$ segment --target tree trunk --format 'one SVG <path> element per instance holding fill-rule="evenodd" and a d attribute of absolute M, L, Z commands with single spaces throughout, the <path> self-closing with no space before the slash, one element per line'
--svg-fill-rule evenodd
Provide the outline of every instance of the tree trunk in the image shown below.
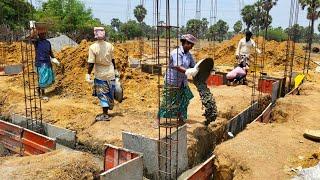
<path fill-rule="evenodd" d="M 308 73 L 310 64 L 310 60 L 312 45 L 313 40 L 314 28 L 314 23 L 315 19 L 313 18 L 312 17 L 311 24 L 311 28 L 309 38 L 308 46 L 309 54 L 307 66 L 307 75 Z"/>

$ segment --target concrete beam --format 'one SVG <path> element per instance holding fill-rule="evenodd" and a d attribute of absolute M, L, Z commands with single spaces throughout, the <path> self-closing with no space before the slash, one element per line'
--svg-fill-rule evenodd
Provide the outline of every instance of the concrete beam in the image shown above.
<path fill-rule="evenodd" d="M 131 160 L 109 170 L 101 174 L 100 177 L 101 180 L 142 180 L 143 178 L 143 158 L 140 156 Z"/>
<path fill-rule="evenodd" d="M 144 170 L 144 176 L 148 178 L 155 179 L 159 179 L 158 174 L 159 159 L 158 158 L 159 151 L 158 144 L 158 140 L 153 138 L 149 138 L 144 136 L 128 132 L 122 132 L 122 137 L 123 143 L 123 147 L 143 154 Z M 178 151 L 179 149 L 178 158 L 178 176 L 188 168 L 187 141 L 187 133 L 186 126 L 181 126 L 183 127 L 179 127 L 178 131 L 172 132 L 171 136 L 173 140 L 177 140 L 179 137 Z M 173 156 L 172 160 L 171 171 L 174 173 L 177 167 L 176 162 L 176 158 L 175 153 L 176 145 L 172 145 L 172 152 Z M 160 149 L 162 155 L 166 150 L 166 146 L 161 144 Z M 164 166 L 162 162 L 160 166 Z M 160 169 L 165 169 L 164 167 Z"/>

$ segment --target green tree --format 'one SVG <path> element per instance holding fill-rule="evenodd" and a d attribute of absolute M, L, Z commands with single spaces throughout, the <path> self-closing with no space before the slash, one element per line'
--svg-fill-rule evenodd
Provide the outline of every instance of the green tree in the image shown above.
<path fill-rule="evenodd" d="M 219 40 L 219 42 L 222 42 L 225 38 L 227 34 L 229 27 L 225 21 L 221 20 L 219 20 L 216 24 L 212 25 L 209 29 L 210 35 L 212 35 L 214 40 Z"/>
<path fill-rule="evenodd" d="M 93 18 L 91 9 L 87 9 L 82 1 L 78 0 L 49 0 L 42 4 L 42 8 L 38 11 L 37 16 L 37 20 L 51 23 L 54 27 L 52 28 L 61 32 L 70 32 L 78 30 L 85 29 L 90 27 L 102 25 L 99 19 Z"/>
<path fill-rule="evenodd" d="M 308 25 L 307 27 L 304 27 L 302 35 L 303 37 L 304 42 L 309 43 L 310 41 L 311 29 Z M 313 40 L 318 38 L 318 35 L 315 33 L 314 32 L 312 37 L 311 35 L 312 41 L 313 43 Z"/>
<path fill-rule="evenodd" d="M 253 31 L 256 33 L 261 30 L 265 30 L 265 33 L 267 33 L 267 29 L 268 31 L 270 25 L 272 22 L 272 18 L 270 14 L 270 10 L 277 4 L 277 0 L 259 0 L 254 4 L 256 13 L 256 17 L 253 21 Z"/>
<path fill-rule="evenodd" d="M 128 22 L 121 24 L 120 28 L 120 32 L 124 34 L 126 37 L 126 39 L 132 39 L 136 37 L 141 37 L 143 34 L 142 28 L 141 28 L 140 24 L 139 24 L 134 20 L 129 20 Z"/>
<path fill-rule="evenodd" d="M 192 19 L 188 20 L 188 21 L 186 25 L 186 29 L 187 33 L 188 33 L 192 34 L 198 38 L 201 38 L 201 30 L 203 27 L 202 21 L 198 19 Z"/>
<path fill-rule="evenodd" d="M 236 22 L 233 27 L 235 35 L 236 33 L 237 35 L 240 31 L 241 33 L 242 27 L 243 25 L 241 21 L 240 20 Z"/>
<path fill-rule="evenodd" d="M 301 3 L 302 9 L 308 8 L 307 9 L 308 13 L 307 14 L 307 20 L 308 18 L 311 22 L 310 31 L 308 41 L 308 50 L 311 51 L 313 41 L 314 37 L 314 22 L 318 19 L 320 14 L 319 10 L 320 6 L 320 0 L 299 0 L 300 5 Z M 308 60 L 307 67 L 307 75 L 309 68 L 310 60 Z"/>
<path fill-rule="evenodd" d="M 20 30 L 27 26 L 32 17 L 32 15 L 35 11 L 35 10 L 29 2 L 24 0 L 1 0 L 0 3 L 0 24 L 4 24 L 10 27 L 11 29 L 16 30 Z"/>
<path fill-rule="evenodd" d="M 144 5 L 138 5 L 134 10 L 134 15 L 139 23 L 141 23 L 144 19 L 147 13 L 147 10 L 142 6 Z"/>
<path fill-rule="evenodd" d="M 307 47 L 311 50 L 313 36 L 312 36 L 314 32 L 314 22 L 319 18 L 320 14 L 319 7 L 320 9 L 320 0 L 299 0 L 299 2 L 301 5 L 302 9 L 308 8 L 307 9 L 308 13 L 307 14 L 307 19 L 311 20 L 310 33 L 308 41 L 309 41 L 309 46 Z"/>
<path fill-rule="evenodd" d="M 291 36 L 293 41 L 297 42 L 301 42 L 302 41 L 304 37 L 303 38 L 304 32 L 304 27 L 299 25 L 300 24 L 295 24 L 290 28 L 285 29 L 285 33 L 286 33 L 290 36 Z"/>
<path fill-rule="evenodd" d="M 282 28 L 280 27 L 274 28 L 270 27 L 269 26 L 268 31 L 266 38 L 268 40 L 272 40 L 280 42 L 287 40 L 288 36 Z M 260 35 L 263 35 L 264 32 L 261 32 Z"/>
<path fill-rule="evenodd" d="M 207 34 L 209 22 L 208 22 L 207 18 L 202 18 L 201 23 L 201 30 L 200 28 L 201 32 L 199 33 L 201 33 L 200 37 L 203 38 L 205 38 Z"/>
<path fill-rule="evenodd" d="M 117 18 L 113 18 L 111 21 L 111 26 L 117 31 L 119 31 L 120 26 L 122 22 Z"/>
<path fill-rule="evenodd" d="M 241 14 L 243 21 L 246 25 L 246 30 L 248 31 L 253 24 L 253 21 L 256 17 L 256 10 L 254 5 L 247 5 L 241 10 Z"/>
<path fill-rule="evenodd" d="M 260 0 L 255 3 L 255 4 L 246 6 L 242 9 L 241 13 L 243 21 L 246 23 L 247 29 L 245 30 L 249 30 L 251 26 L 253 29 L 253 31 L 257 31 L 261 29 L 267 29 L 268 27 L 272 22 L 272 18 L 269 13 L 272 8 L 277 4 L 277 0 Z"/>

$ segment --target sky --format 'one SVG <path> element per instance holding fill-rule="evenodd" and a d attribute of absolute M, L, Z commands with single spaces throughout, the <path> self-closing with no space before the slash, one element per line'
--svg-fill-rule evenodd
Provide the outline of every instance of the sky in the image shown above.
<path fill-rule="evenodd" d="M 94 17 L 98 18 L 105 24 L 110 24 L 112 18 L 119 18 L 123 23 L 128 19 L 135 19 L 133 14 L 133 10 L 138 4 L 139 6 L 141 0 L 82 0 L 87 7 L 91 8 L 93 13 Z M 229 30 L 233 30 L 233 26 L 236 21 L 240 20 L 240 8 L 239 1 L 243 1 L 244 5 L 252 4 L 257 0 L 217 0 L 217 20 L 221 19 L 225 21 L 229 24 Z M 272 9 L 270 13 L 273 18 L 272 26 L 276 27 L 280 26 L 284 28 L 288 27 L 289 23 L 289 16 L 291 0 L 278 0 L 277 5 Z M 179 0 L 180 5 L 179 18 L 179 25 L 184 24 L 189 19 L 196 18 L 196 0 Z M 144 21 L 149 25 L 153 25 L 153 0 L 144 0 L 147 11 L 147 15 Z M 201 0 L 201 18 L 207 18 L 209 21 L 210 19 L 211 0 Z M 177 15 L 177 10 L 176 5 L 178 0 L 170 0 L 171 25 L 176 25 Z M 298 22 L 300 25 L 307 26 L 309 22 L 306 18 L 306 11 L 300 8 Z M 160 9 L 161 9 L 160 16 L 160 20 L 165 20 L 165 0 L 161 0 Z M 181 10 L 183 1 L 186 1 L 185 8 L 185 17 Z M 128 1 L 130 6 L 129 11 L 128 10 Z M 316 22 L 315 27 L 318 27 L 318 23 Z M 316 32 L 318 28 L 315 28 Z"/>
<path fill-rule="evenodd" d="M 135 19 L 133 13 L 133 8 L 140 4 L 141 0 L 82 0 L 86 5 L 92 9 L 94 17 L 99 18 L 102 22 L 109 25 L 112 18 L 119 18 L 122 22 L 126 21 L 128 17 L 131 19 Z M 236 21 L 240 20 L 239 0 L 217 0 L 217 20 L 221 19 L 225 21 L 229 24 L 231 30 Z M 281 26 L 282 27 L 288 27 L 289 23 L 289 16 L 290 10 L 291 0 L 278 0 L 277 6 L 274 7 L 270 12 L 273 19 L 272 26 L 275 27 Z M 180 11 L 179 24 L 184 24 L 189 19 L 196 17 L 196 0 L 183 0 L 179 0 Z M 153 0 L 144 0 L 147 11 L 147 15 L 145 19 L 145 22 L 150 25 L 153 25 Z M 201 0 L 201 18 L 206 18 L 210 21 L 210 14 L 211 0 Z M 172 4 L 170 9 L 172 24 L 176 25 L 177 15 L 177 7 L 176 9 L 177 0 L 169 0 Z M 306 17 L 306 11 L 299 9 L 299 13 L 298 22 L 300 25 L 307 26 L 309 23 Z M 165 1 L 161 0 L 160 7 L 161 10 L 160 15 L 161 20 L 165 20 Z M 244 3 L 244 5 L 252 4 L 257 0 L 242 0 Z M 182 5 L 183 1 L 186 1 L 185 8 L 185 16 L 183 15 L 182 10 Z M 130 1 L 129 6 L 130 8 L 128 13 L 128 3 Z M 316 22 L 316 27 L 318 25 Z"/>

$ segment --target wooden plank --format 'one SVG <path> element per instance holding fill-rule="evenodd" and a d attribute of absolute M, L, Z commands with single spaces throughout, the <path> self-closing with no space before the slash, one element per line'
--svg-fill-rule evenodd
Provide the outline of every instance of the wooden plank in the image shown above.
<path fill-rule="evenodd" d="M 214 170 L 214 160 L 215 156 L 213 155 L 208 159 L 198 168 L 194 171 L 195 172 L 186 179 L 190 180 L 208 180 L 212 179 L 213 174 Z"/>

